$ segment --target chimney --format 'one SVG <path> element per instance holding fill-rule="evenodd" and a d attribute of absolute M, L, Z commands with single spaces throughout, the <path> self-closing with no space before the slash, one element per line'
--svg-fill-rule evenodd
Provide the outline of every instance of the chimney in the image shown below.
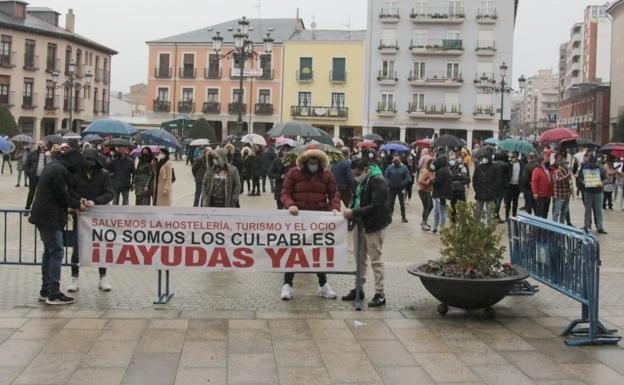
<path fill-rule="evenodd" d="M 69 9 L 67 14 L 66 17 L 66 24 L 65 29 L 70 32 L 74 32 L 75 26 L 75 14 L 73 13 L 73 9 Z"/>

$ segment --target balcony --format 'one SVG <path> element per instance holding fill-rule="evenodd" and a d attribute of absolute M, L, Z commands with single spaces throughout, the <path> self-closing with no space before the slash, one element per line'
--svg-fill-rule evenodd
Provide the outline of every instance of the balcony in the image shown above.
<path fill-rule="evenodd" d="M 29 71 L 35 71 L 39 69 L 39 55 L 24 54 L 24 64 L 23 69 Z"/>
<path fill-rule="evenodd" d="M 154 77 L 157 79 L 170 79 L 172 76 L 172 69 L 167 67 L 161 67 L 163 68 L 156 67 L 154 70 Z M 103 73 L 102 71 L 102 75 L 103 77 Z"/>
<path fill-rule="evenodd" d="M 463 54 L 464 50 L 461 39 L 444 39 L 440 40 L 430 40 L 426 42 L 415 42 L 412 40 L 409 48 L 412 54 L 417 55 L 430 55 L 453 56 L 457 56 Z"/>
<path fill-rule="evenodd" d="M 495 47 L 495 41 L 491 40 L 478 40 L 477 42 L 477 46 L 475 49 L 476 54 L 479 56 L 494 56 L 497 50 Z"/>
<path fill-rule="evenodd" d="M 381 54 L 395 54 L 399 52 L 398 40 L 394 39 L 381 39 L 378 48 Z"/>
<path fill-rule="evenodd" d="M 239 113 L 244 114 L 246 114 L 246 105 L 245 103 L 241 104 L 237 102 L 230 102 L 228 106 L 228 111 L 230 115 L 238 115 Z"/>
<path fill-rule="evenodd" d="M 169 101 L 155 99 L 157 100 L 153 100 L 153 110 L 154 112 L 158 112 L 169 113 L 171 110 L 171 102 Z"/>
<path fill-rule="evenodd" d="M 396 103 L 389 103 L 379 102 L 376 111 L 379 116 L 386 117 L 392 117 L 396 115 L 397 111 L 396 107 Z"/>
<path fill-rule="evenodd" d="M 410 17 L 414 24 L 460 24 L 464 22 L 465 16 L 463 8 L 419 7 L 417 8 L 413 8 Z"/>
<path fill-rule="evenodd" d="M 0 54 L 0 67 L 5 68 L 11 68 L 15 67 L 15 52 L 11 52 L 7 54 Z"/>
<path fill-rule="evenodd" d="M 399 79 L 397 71 L 380 71 L 378 72 L 377 81 L 382 85 L 393 85 L 397 84 Z"/>
<path fill-rule="evenodd" d="M 436 87 L 460 87 L 463 83 L 463 78 L 461 73 L 457 74 L 450 73 L 446 71 L 428 71 L 423 76 L 412 71 L 408 79 L 411 85 L 415 86 Z"/>
<path fill-rule="evenodd" d="M 102 103 L 102 111 L 100 111 L 104 114 L 108 114 L 110 110 L 109 109 L 109 102 L 108 100 L 104 100 Z"/>
<path fill-rule="evenodd" d="M 54 111 L 59 109 L 60 108 L 59 103 L 59 99 L 60 101 L 59 95 L 56 95 L 52 97 L 46 97 L 44 103 L 44 110 L 49 111 Z"/>
<path fill-rule="evenodd" d="M 220 68 L 205 68 L 204 71 L 204 78 L 207 79 L 221 79 L 222 75 L 222 69 Z"/>
<path fill-rule="evenodd" d="M 0 104 L 8 107 L 12 107 L 14 106 L 14 102 L 15 92 L 11 91 L 5 94 L 0 94 Z"/>
<path fill-rule="evenodd" d="M 263 80 L 273 80 L 274 78 L 274 69 L 264 68 L 262 70 L 262 75 L 258 76 L 257 79 L 262 81 Z"/>
<path fill-rule="evenodd" d="M 211 101 L 209 102 L 204 102 L 203 105 L 202 112 L 205 114 L 220 114 L 221 110 L 221 104 L 218 102 Z"/>
<path fill-rule="evenodd" d="M 408 112 L 411 117 L 420 118 L 443 119 L 459 119 L 461 116 L 461 108 L 459 104 L 434 103 L 420 104 L 410 103 L 408 106 Z"/>
<path fill-rule="evenodd" d="M 178 112 L 181 113 L 193 113 L 195 105 L 193 100 L 188 100 L 184 101 L 179 101 L 178 104 Z"/>
<path fill-rule="evenodd" d="M 337 84 L 346 83 L 347 79 L 347 75 L 346 71 L 330 71 L 329 74 L 329 79 L 331 83 Z"/>
<path fill-rule="evenodd" d="M 297 70 L 296 73 L 296 80 L 301 83 L 311 83 L 313 80 L 313 76 L 314 72 L 312 70 L 308 69 L 303 69 L 305 70 Z"/>
<path fill-rule="evenodd" d="M 32 109 L 30 110 L 37 108 L 37 104 L 36 101 L 38 97 L 38 94 L 34 93 L 29 95 L 24 94 L 22 98 L 22 108 L 25 109 Z"/>
<path fill-rule="evenodd" d="M 494 73 L 477 73 L 476 72 L 474 81 L 475 87 L 482 88 L 488 88 L 494 86 L 496 86 L 497 82 Z"/>
<path fill-rule="evenodd" d="M 495 9 L 489 9 L 479 8 L 477 14 L 476 19 L 479 24 L 491 24 L 496 23 L 497 18 L 497 14 Z"/>
<path fill-rule="evenodd" d="M 51 57 L 47 57 L 46 62 L 46 72 L 51 73 L 56 72 L 60 72 L 61 65 L 61 61 L 59 58 Z"/>
<path fill-rule="evenodd" d="M 196 77 L 196 69 L 193 67 L 183 67 L 179 68 L 179 78 L 182 79 L 195 79 Z"/>
<path fill-rule="evenodd" d="M 102 100 L 100 99 L 95 99 L 94 101 L 93 110 L 94 114 L 101 112 L 102 108 Z"/>
<path fill-rule="evenodd" d="M 273 115 L 274 112 L 274 108 L 272 103 L 256 103 L 254 109 L 254 113 L 257 115 Z"/>
<path fill-rule="evenodd" d="M 486 120 L 492 120 L 495 114 L 493 105 L 475 105 L 474 112 L 473 110 L 473 115 L 475 119 Z"/>
<path fill-rule="evenodd" d="M 398 8 L 394 7 L 383 7 L 380 12 L 379 15 L 379 19 L 381 23 L 388 24 L 394 24 L 398 23 L 400 19 L 399 10 Z"/>
<path fill-rule="evenodd" d="M 344 120 L 348 119 L 348 108 L 346 107 L 311 106 L 291 106 L 291 116 L 296 119 L 313 119 L 336 120 Z"/>

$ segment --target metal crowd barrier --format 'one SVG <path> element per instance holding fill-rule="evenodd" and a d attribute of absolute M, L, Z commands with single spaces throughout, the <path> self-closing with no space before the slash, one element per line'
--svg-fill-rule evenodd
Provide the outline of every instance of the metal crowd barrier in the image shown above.
<path fill-rule="evenodd" d="M 532 278 L 581 303 L 581 318 L 573 321 L 563 332 L 561 336 L 573 336 L 564 342 L 572 346 L 608 344 L 616 344 L 621 338 L 613 334 L 618 331 L 608 329 L 599 321 L 599 297 L 600 255 L 599 243 L 595 236 L 566 225 L 525 214 L 520 214 L 516 217 L 511 219 L 508 226 L 510 243 L 511 262 L 528 270 Z M 535 293 L 534 287 L 525 282 L 519 290 L 529 295 Z M 588 324 L 588 327 L 580 328 L 581 324 Z"/>

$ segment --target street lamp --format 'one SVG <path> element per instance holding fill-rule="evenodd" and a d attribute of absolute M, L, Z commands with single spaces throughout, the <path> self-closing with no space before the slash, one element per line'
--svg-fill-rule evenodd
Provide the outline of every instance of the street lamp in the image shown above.
<path fill-rule="evenodd" d="M 504 61 L 499 67 L 501 80 L 496 84 L 493 80 L 492 85 L 487 85 L 487 83 L 490 79 L 484 74 L 480 79 L 485 93 L 493 93 L 501 95 L 500 116 L 499 121 L 499 135 L 503 138 L 506 136 L 504 132 L 504 98 L 505 94 L 510 95 L 520 94 L 524 92 L 526 81 L 525 77 L 522 74 L 518 81 L 520 90 L 516 91 L 506 82 L 508 67 Z"/>
<path fill-rule="evenodd" d="M 59 71 L 52 72 L 52 77 L 56 88 L 60 89 L 64 89 L 68 97 L 67 105 L 69 112 L 69 117 L 67 127 L 67 129 L 73 131 L 72 127 L 73 119 L 73 108 L 72 104 L 74 95 L 75 88 L 83 86 L 85 90 L 90 86 L 93 76 L 90 71 L 84 75 L 85 80 L 84 82 L 84 86 L 77 80 L 75 75 L 76 71 L 76 64 L 72 59 L 68 64 L 68 79 L 62 83 L 58 84 L 60 75 Z"/>
<path fill-rule="evenodd" d="M 238 117 L 237 122 L 239 129 L 239 134 L 243 133 L 244 124 L 243 119 L 243 79 L 245 63 L 248 58 L 258 57 L 262 55 L 255 51 L 253 46 L 253 42 L 249 37 L 249 33 L 252 29 L 250 27 L 250 22 L 243 16 L 238 22 L 238 27 L 233 34 L 234 49 L 222 54 L 221 53 L 224 39 L 218 31 L 212 38 L 214 50 L 221 60 L 230 56 L 239 62 L 239 77 L 238 106 Z M 268 55 L 272 54 L 274 40 L 268 32 L 266 36 L 263 40 L 264 46 L 264 54 Z"/>

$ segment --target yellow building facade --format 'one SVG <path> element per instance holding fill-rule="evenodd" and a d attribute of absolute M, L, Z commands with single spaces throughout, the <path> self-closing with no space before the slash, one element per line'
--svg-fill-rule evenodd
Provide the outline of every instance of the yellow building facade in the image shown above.
<path fill-rule="evenodd" d="M 302 30 L 294 33 L 289 40 L 284 43 L 283 56 L 283 71 L 281 121 L 298 120 L 305 121 L 316 127 L 323 129 L 336 138 L 348 138 L 362 135 L 364 92 L 364 47 L 365 31 L 323 30 Z"/>

